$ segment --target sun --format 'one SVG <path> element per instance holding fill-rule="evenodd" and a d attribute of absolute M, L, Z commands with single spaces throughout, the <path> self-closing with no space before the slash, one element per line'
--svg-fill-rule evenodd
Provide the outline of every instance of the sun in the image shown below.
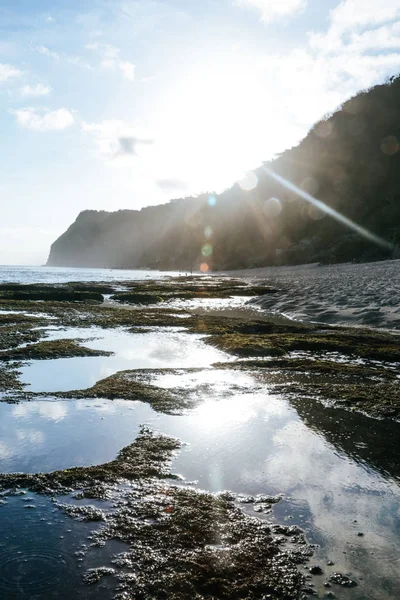
<path fill-rule="evenodd" d="M 246 171 L 259 165 L 262 160 L 267 160 L 276 151 L 285 132 L 282 110 L 272 93 L 268 92 L 265 80 L 258 76 L 256 68 L 250 63 L 237 64 L 220 62 L 214 62 L 196 68 L 176 83 L 164 98 L 158 116 L 157 159 L 165 171 L 189 182 L 191 187 L 207 190 L 222 190 L 244 175 Z"/>

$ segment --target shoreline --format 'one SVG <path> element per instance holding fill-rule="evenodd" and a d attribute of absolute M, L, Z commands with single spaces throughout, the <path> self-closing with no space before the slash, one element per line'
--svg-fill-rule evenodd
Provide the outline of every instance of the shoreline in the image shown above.
<path fill-rule="evenodd" d="M 366 414 L 375 419 L 400 420 L 400 398 L 396 369 L 400 362 L 399 337 L 384 331 L 275 319 L 248 305 L 230 306 L 233 298 L 277 299 L 282 292 L 269 281 L 252 281 L 222 275 L 214 277 L 182 277 L 154 280 L 107 282 L 81 282 L 77 284 L 0 285 L 0 326 L 3 332 L 0 353 L 0 389 L 3 401 L 22 405 L 41 400 L 86 401 L 92 399 L 140 401 L 162 415 L 180 416 L 201 407 L 201 387 L 164 386 L 157 383 L 157 376 L 177 376 L 176 368 L 158 370 L 152 367 L 119 371 L 99 379 L 90 387 L 50 392 L 32 392 L 22 384 L 19 375 L 22 366 L 61 360 L 109 360 L 111 348 L 106 345 L 93 348 L 89 337 L 92 329 L 144 337 L 151 332 L 165 340 L 167 331 L 173 330 L 182 342 L 187 336 L 199 339 L 205 351 L 217 351 L 227 358 L 202 367 L 203 371 L 223 374 L 230 371 L 235 380 L 241 373 L 253 377 L 254 385 L 267 386 L 269 394 L 284 397 L 304 411 L 314 401 L 323 411 L 347 411 L 356 422 Z M 172 456 L 180 450 L 180 442 L 173 438 L 144 429 L 132 444 L 123 448 L 113 461 L 89 467 L 77 467 L 41 474 L 2 474 L 0 480 L 6 498 L 9 489 L 28 490 L 54 497 L 78 493 L 97 502 L 113 497 L 119 506 L 116 513 L 80 506 L 63 499 L 59 509 L 77 520 L 98 520 L 104 524 L 101 534 L 95 536 L 99 543 L 121 540 L 129 544 L 130 551 L 119 567 L 129 568 L 129 561 L 136 560 L 135 540 L 140 539 L 154 556 L 152 569 L 162 569 L 172 586 L 176 586 L 177 564 L 185 564 L 187 588 L 205 597 L 212 592 L 215 598 L 227 599 L 249 588 L 254 589 L 254 598 L 264 598 L 266 584 L 273 598 L 299 599 L 310 583 L 296 565 L 309 563 L 311 551 L 302 531 L 297 525 L 273 525 L 265 518 L 279 499 L 271 496 L 241 498 L 236 494 L 215 495 L 182 486 L 170 468 Z M 205 514 L 219 514 L 218 531 L 226 546 L 213 567 L 208 560 L 215 522 L 198 519 L 199 511 Z M 311 581 L 356 584 L 356 579 L 323 566 L 328 576 Z M 241 573 L 250 555 L 255 567 L 248 569 L 239 583 L 227 570 L 222 556 L 227 556 Z M 143 566 L 147 580 L 140 583 L 148 593 L 161 594 L 153 575 Z M 112 571 L 87 571 L 87 582 L 95 584 L 105 576 L 118 576 L 118 570 Z M 159 552 L 163 551 L 169 535 L 176 547 L 167 547 L 167 563 L 162 563 Z M 46 340 L 48 324 L 61 330 L 53 341 Z M 130 523 L 144 515 L 151 515 L 150 521 L 132 529 Z M 190 375 L 202 369 L 198 365 L 179 369 L 179 375 Z M 259 545 L 251 545 L 253 535 L 262 540 L 264 555 L 260 563 Z M 132 579 L 121 577 L 123 588 L 128 594 L 132 592 Z M 186 553 L 188 541 L 196 558 L 196 569 Z M 210 592 L 206 582 L 213 577 L 219 581 L 218 586 Z M 241 530 L 241 541 L 235 538 L 228 522 Z M 159 523 L 165 528 L 166 537 L 155 537 Z M 77 328 L 89 332 L 86 337 L 72 336 Z M 129 486 L 127 492 L 114 492 L 121 482 Z M 282 542 L 292 540 L 290 552 Z M 252 518 L 242 509 L 252 507 Z M 261 568 L 264 574 L 262 582 L 257 578 Z M 259 512 L 263 519 L 253 522 Z"/>

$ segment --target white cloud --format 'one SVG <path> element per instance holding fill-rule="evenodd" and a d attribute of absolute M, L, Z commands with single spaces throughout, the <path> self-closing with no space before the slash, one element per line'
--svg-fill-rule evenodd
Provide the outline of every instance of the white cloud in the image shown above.
<path fill-rule="evenodd" d="M 365 89 L 381 81 L 388 75 L 397 71 L 400 60 L 400 55 L 396 53 L 382 54 L 363 54 L 345 50 L 329 55 L 321 55 L 306 49 L 298 49 L 287 55 L 266 57 L 264 63 L 264 76 L 273 81 L 281 96 L 283 105 L 302 127 L 307 128 L 324 115 L 337 108 L 343 102 L 361 89 Z"/>
<path fill-rule="evenodd" d="M 261 15 L 261 20 L 264 22 L 269 23 L 283 18 L 292 17 L 303 11 L 307 4 L 307 0 L 234 0 L 234 4 L 235 6 L 255 9 L 259 11 Z"/>
<path fill-rule="evenodd" d="M 66 53 L 59 53 L 55 51 L 51 50 L 47 47 L 42 45 L 38 45 L 33 49 L 43 55 L 51 58 L 56 61 L 63 61 L 67 63 L 75 65 L 89 70 L 92 68 L 90 64 L 85 61 L 79 56 L 74 55 L 70 55 Z"/>
<path fill-rule="evenodd" d="M 351 40 L 351 46 L 352 50 L 357 52 L 380 51 L 392 49 L 393 50 L 397 49 L 400 50 L 400 22 L 395 22 L 395 23 L 383 25 L 375 29 L 367 30 L 360 33 L 353 33 Z"/>
<path fill-rule="evenodd" d="M 13 79 L 20 77 L 22 75 L 22 71 L 15 67 L 11 65 L 0 63 L 0 83 Z"/>
<path fill-rule="evenodd" d="M 399 71 L 400 61 L 400 21 L 400 0 L 388 0 L 383 2 L 376 0 L 343 0 L 329 14 L 329 23 L 326 31 L 308 34 L 308 44 L 285 55 L 270 55 L 265 57 L 263 63 L 265 74 L 276 85 L 285 107 L 303 128 L 309 126 L 319 118 L 337 108 L 341 103 L 360 90 L 371 87 Z"/>
<path fill-rule="evenodd" d="M 400 16 L 400 0 L 342 0 L 342 2 L 330 12 L 330 19 L 333 27 L 341 31 L 368 26 L 373 26 L 390 21 Z"/>
<path fill-rule="evenodd" d="M 60 60 L 60 54 L 56 52 L 52 51 L 47 47 L 42 45 L 40 45 L 35 48 L 37 52 L 38 52 L 43 55 L 53 58 L 55 60 Z"/>
<path fill-rule="evenodd" d="M 400 0 L 367 0 L 343 0 L 337 7 L 330 11 L 329 15 L 330 25 L 328 31 L 324 33 L 311 33 L 309 39 L 310 45 L 313 49 L 328 53 L 351 47 L 355 50 L 382 49 L 389 47 L 398 47 L 398 23 L 387 26 L 400 17 Z M 397 44 L 391 37 L 391 33 L 397 33 Z M 387 27 L 382 27 L 385 23 Z"/>
<path fill-rule="evenodd" d="M 118 120 L 106 120 L 96 123 L 82 123 L 82 128 L 84 132 L 92 136 L 102 157 L 108 160 L 114 160 L 118 158 L 130 158 L 137 155 L 138 146 L 152 144 L 152 140 L 139 136 L 134 128 L 126 122 Z"/>
<path fill-rule="evenodd" d="M 13 110 L 9 111 L 14 114 L 19 124 L 25 128 L 36 131 L 53 131 L 66 129 L 75 123 L 75 119 L 72 113 L 65 108 L 61 108 L 53 111 L 46 109 L 37 109 L 28 107 L 21 109 Z"/>
<path fill-rule="evenodd" d="M 23 86 L 20 90 L 20 94 L 24 97 L 41 97 L 50 94 L 51 90 L 50 86 L 38 83 L 38 84 L 32 86 L 28 85 Z"/>
<path fill-rule="evenodd" d="M 133 82 L 135 79 L 135 65 L 132 63 L 128 61 L 119 61 L 118 67 L 126 79 Z"/>
<path fill-rule="evenodd" d="M 14 407 L 12 411 L 13 412 L 13 416 L 19 419 L 27 419 L 31 420 L 33 416 L 37 415 L 46 419 L 57 422 L 63 420 L 68 414 L 68 407 L 64 404 L 52 402 L 45 402 L 41 401 L 39 402 L 35 402 L 28 404 L 19 404 Z M 36 431 L 34 430 L 27 430 L 17 429 L 17 437 L 20 439 L 30 439 L 30 431 Z M 41 431 L 38 431 L 39 436 L 35 435 L 36 439 L 41 438 L 39 441 L 43 440 Z"/>
<path fill-rule="evenodd" d="M 0 441 L 0 459 L 4 459 L 8 458 L 13 455 L 13 451 L 3 442 Z"/>
<path fill-rule="evenodd" d="M 31 429 L 24 430 L 22 429 L 16 429 L 16 435 L 17 439 L 24 442 L 28 442 L 31 445 L 39 445 L 43 444 L 45 440 L 45 436 L 43 432 L 39 430 Z"/>
<path fill-rule="evenodd" d="M 120 56 L 120 50 L 114 46 L 108 44 L 96 43 L 86 44 L 86 49 L 94 51 L 98 51 L 102 54 L 101 65 L 103 68 L 121 71 L 124 78 L 131 82 L 135 81 L 135 64 L 126 60 L 122 60 Z"/>

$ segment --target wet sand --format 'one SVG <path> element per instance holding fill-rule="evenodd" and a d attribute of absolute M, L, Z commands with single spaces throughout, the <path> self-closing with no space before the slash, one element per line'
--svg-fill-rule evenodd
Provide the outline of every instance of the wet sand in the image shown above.
<path fill-rule="evenodd" d="M 254 300 L 254 305 L 261 308 L 268 313 L 277 313 L 296 319 L 334 324 L 348 324 L 384 328 L 400 329 L 400 260 L 357 264 L 351 263 L 323 266 L 314 263 L 309 265 L 272 267 L 227 272 L 228 275 L 243 278 L 251 282 L 261 281 L 280 289 L 280 293 Z"/>

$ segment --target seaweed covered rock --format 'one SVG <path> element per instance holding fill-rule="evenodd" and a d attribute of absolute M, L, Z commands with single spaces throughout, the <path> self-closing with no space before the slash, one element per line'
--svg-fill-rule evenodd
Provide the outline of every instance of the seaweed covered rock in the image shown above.
<path fill-rule="evenodd" d="M 298 569 L 298 564 L 306 562 L 312 552 L 299 528 L 285 528 L 285 535 L 290 536 L 290 548 L 277 537 L 266 521 L 247 516 L 236 504 L 234 495 L 226 493 L 215 495 L 172 484 L 170 466 L 173 453 L 181 446 L 178 441 L 143 428 L 136 441 L 122 450 L 114 461 L 99 466 L 75 468 L 43 474 L 18 474 L 0 475 L 0 486 L 11 494 L 19 493 L 21 487 L 52 495 L 63 495 L 63 502 L 55 501 L 55 505 L 70 517 L 80 521 L 102 523 L 91 534 L 92 544 L 79 552 L 80 557 L 95 547 L 104 546 L 115 540 L 125 542 L 127 549 L 113 558 L 112 565 L 89 569 L 84 576 L 86 584 L 95 585 L 105 577 L 115 577 L 118 583 L 115 599 L 155 600 L 196 598 L 200 600 L 212 598 L 226 600 L 233 598 L 260 600 L 266 597 L 283 600 L 300 600 L 305 579 Z M 103 503 L 101 508 L 86 504 L 87 497 L 98 501 L 106 498 L 113 502 Z M 73 492 L 73 504 L 65 503 L 65 494 Z"/>

